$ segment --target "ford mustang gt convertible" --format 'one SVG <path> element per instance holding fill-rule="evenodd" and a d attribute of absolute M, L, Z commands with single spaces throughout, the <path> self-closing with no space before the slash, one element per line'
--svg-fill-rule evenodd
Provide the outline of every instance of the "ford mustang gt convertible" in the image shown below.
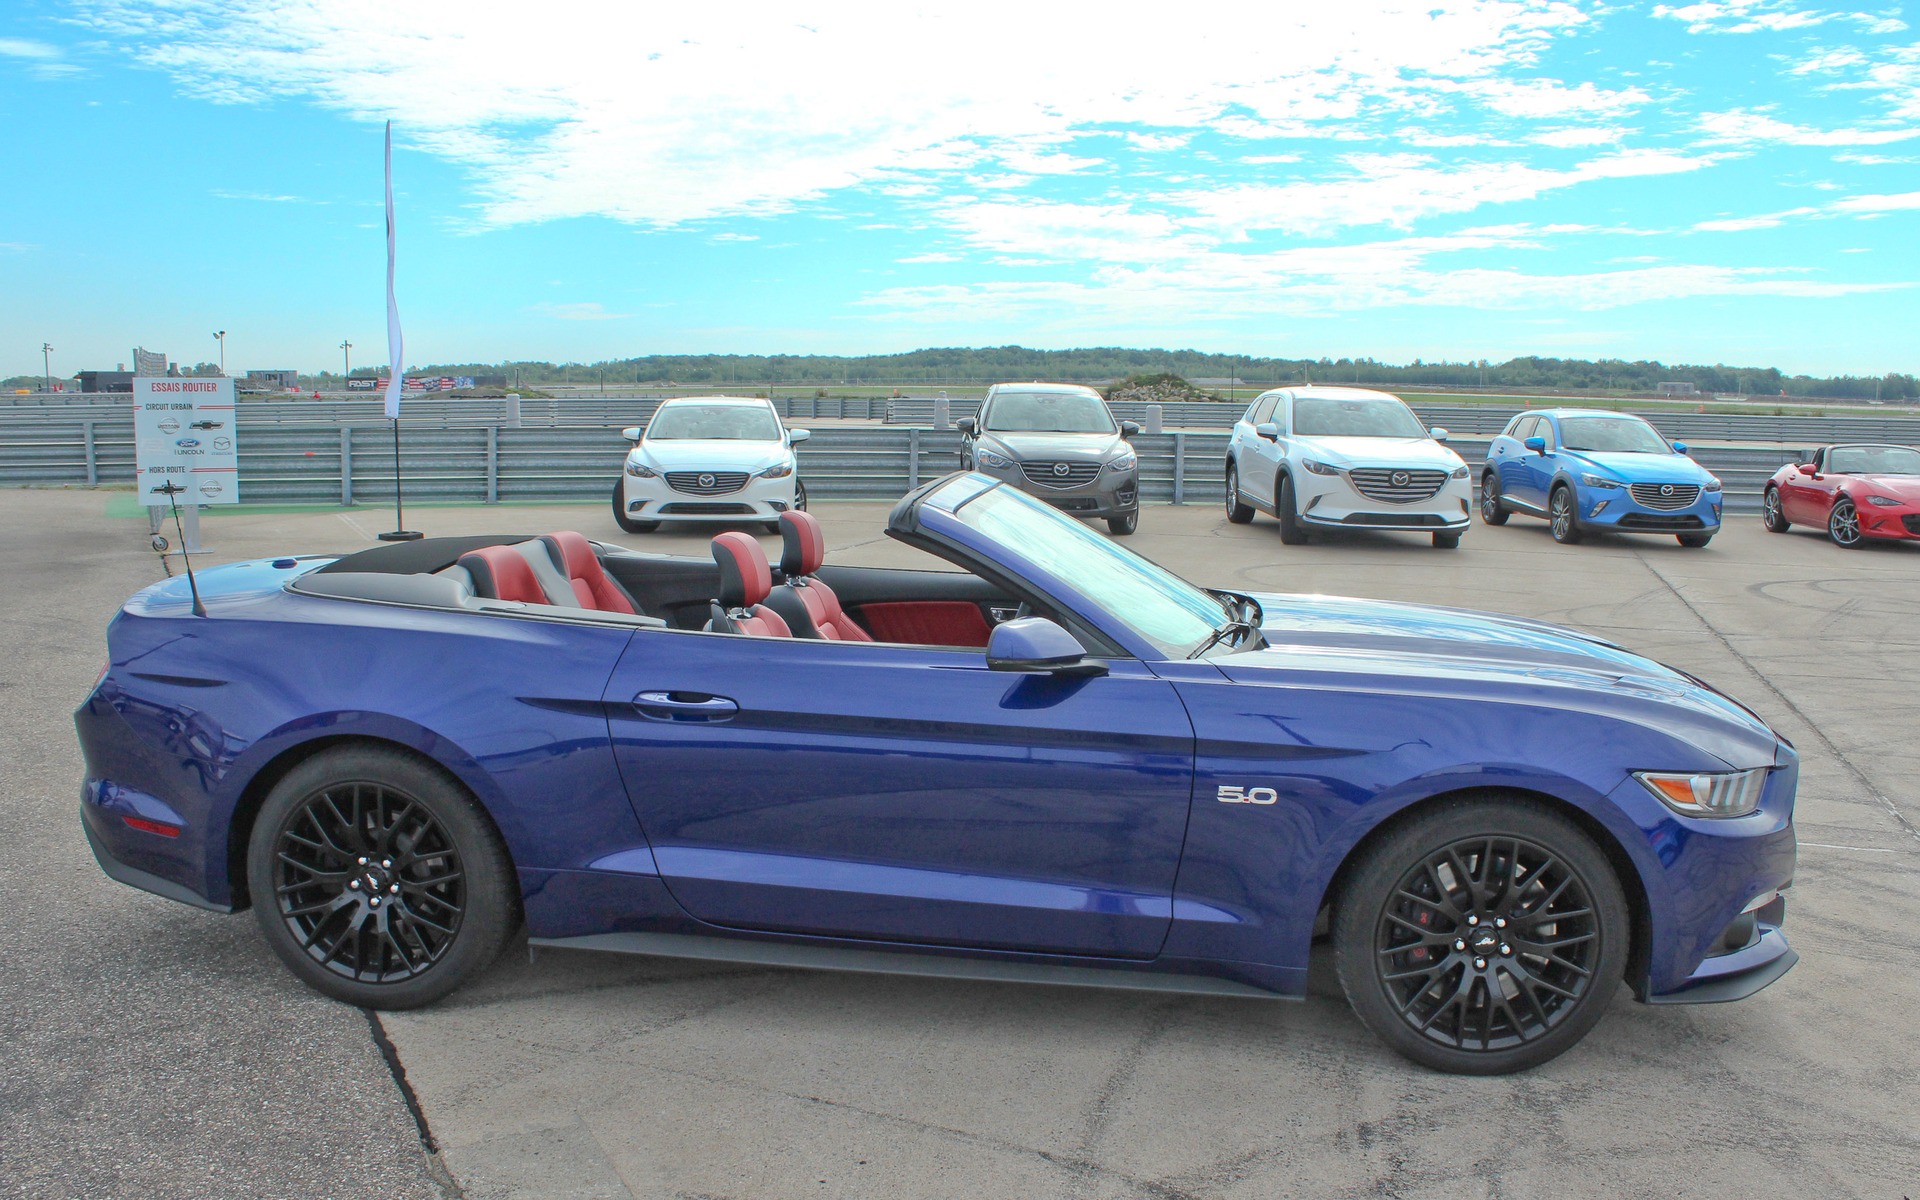
<path fill-rule="evenodd" d="M 523 924 L 534 945 L 788 965 L 1276 998 L 1304 996 L 1311 943 L 1325 931 L 1338 977 L 1359 1018 L 1399 1053 L 1440 1071 L 1497 1074 L 1545 1062 L 1583 1037 L 1624 983 L 1646 1003 L 1726 1002 L 1761 990 L 1797 961 L 1780 932 L 1794 864 L 1795 751 L 1749 710 L 1698 680 L 1600 640 L 1529 620 L 1398 603 L 1197 588 L 1002 480 L 958 472 L 913 491 L 891 511 L 887 534 L 932 556 L 925 570 L 827 565 L 815 518 L 786 513 L 779 564 L 740 531 L 715 536 L 710 560 L 599 547 L 578 533 L 429 539 L 336 557 L 288 557 L 220 566 L 139 591 L 110 624 L 108 667 L 75 716 L 85 761 L 82 825 L 110 877 L 220 913 L 252 907 L 265 940 L 295 975 L 331 997 L 376 1008 L 425 1005 L 481 972 Z"/>

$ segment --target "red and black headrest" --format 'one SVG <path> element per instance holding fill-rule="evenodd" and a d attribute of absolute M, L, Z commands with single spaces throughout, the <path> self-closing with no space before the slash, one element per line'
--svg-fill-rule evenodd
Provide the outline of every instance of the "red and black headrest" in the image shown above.
<path fill-rule="evenodd" d="M 765 555 L 757 541 L 744 532 L 728 531 L 712 538 L 712 551 L 720 572 L 719 603 L 728 610 L 748 608 L 758 605 L 766 599 L 771 589 L 771 569 Z"/>
<path fill-rule="evenodd" d="M 818 571 L 824 560 L 825 547 L 824 538 L 819 522 L 809 513 L 802 511 L 786 511 L 781 514 L 780 522 L 784 543 L 781 565 L 783 576 L 789 580 L 799 577 L 812 575 Z"/>
<path fill-rule="evenodd" d="M 561 531 L 541 536 L 540 540 L 563 575 L 567 577 L 576 597 L 583 606 L 601 611 L 632 614 L 638 611 L 630 596 L 608 575 L 587 538 L 577 531 Z"/>
<path fill-rule="evenodd" d="M 538 604 L 552 603 L 527 560 L 514 546 L 496 545 L 470 551 L 459 558 L 458 565 L 467 570 L 474 583 L 475 594 L 481 597 Z"/>

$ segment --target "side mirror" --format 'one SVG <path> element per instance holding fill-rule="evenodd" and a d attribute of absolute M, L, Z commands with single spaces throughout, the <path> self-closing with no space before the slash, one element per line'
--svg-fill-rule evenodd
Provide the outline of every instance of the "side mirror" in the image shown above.
<path fill-rule="evenodd" d="M 1524 440 L 1523 445 L 1528 449 L 1538 454 L 1544 455 L 1546 451 L 1545 438 L 1534 436 Z"/>
<path fill-rule="evenodd" d="M 987 664 L 991 670 L 1076 676 L 1103 675 L 1109 670 L 1103 661 L 1088 657 L 1085 649 L 1073 635 L 1051 620 L 1039 617 L 1027 617 L 1001 623 L 992 630 L 986 652 Z"/>
<path fill-rule="evenodd" d="M 978 423 L 974 417 L 966 417 L 955 420 L 955 427 L 964 435 L 968 437 L 976 436 L 978 429 Z"/>
<path fill-rule="evenodd" d="M 1268 422 L 1257 425 L 1255 432 L 1257 436 L 1266 440 L 1277 442 L 1280 432 L 1279 427 L 1276 423 Z"/>
<path fill-rule="evenodd" d="M 1141 424 L 1130 420 L 1124 420 L 1119 423 L 1120 432 L 1123 439 L 1129 439 L 1141 432 Z"/>
<path fill-rule="evenodd" d="M 1688 453 L 1688 448 L 1686 443 L 1676 441 L 1672 443 L 1673 449 L 1676 454 L 1684 455 Z"/>
<path fill-rule="evenodd" d="M 628 441 L 637 443 L 642 438 L 642 429 L 637 426 L 631 426 L 620 429 L 620 435 Z"/>
<path fill-rule="evenodd" d="M 787 439 L 790 444 L 795 444 L 806 441 L 810 438 L 810 431 L 805 429 L 791 429 L 787 431 Z"/>
<path fill-rule="evenodd" d="M 1434 426 L 1429 429 L 1430 436 L 1435 440 L 1441 442 L 1445 442 L 1449 436 L 1449 431 L 1443 427 Z"/>

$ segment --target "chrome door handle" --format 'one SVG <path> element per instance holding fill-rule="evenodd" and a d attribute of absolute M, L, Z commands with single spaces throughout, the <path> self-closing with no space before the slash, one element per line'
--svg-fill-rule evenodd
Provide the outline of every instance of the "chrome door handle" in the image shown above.
<path fill-rule="evenodd" d="M 726 721 L 739 712 L 739 706 L 731 699 L 699 693 L 679 691 L 646 691 L 635 695 L 634 704 L 642 716 L 655 720 L 685 722 L 707 722 Z"/>

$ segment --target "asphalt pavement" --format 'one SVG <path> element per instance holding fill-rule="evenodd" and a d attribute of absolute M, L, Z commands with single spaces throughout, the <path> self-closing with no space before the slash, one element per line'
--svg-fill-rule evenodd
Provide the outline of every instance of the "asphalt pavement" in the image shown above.
<path fill-rule="evenodd" d="M 1912 733 L 1920 670 L 1920 546 L 1839 550 L 1810 532 L 1770 535 L 1743 518 L 1702 551 L 1656 537 L 1557 547 L 1537 521 L 1475 530 L 1451 553 L 1408 535 L 1372 534 L 1283 548 L 1272 520 L 1230 527 L 1213 507 L 1149 507 L 1133 547 L 1198 582 L 1263 590 L 1345 593 L 1516 612 L 1591 630 L 1707 678 L 1765 715 L 1803 754 L 1800 866 L 1786 928 L 1803 961 L 1769 990 L 1732 1006 L 1640 1007 L 1622 995 L 1594 1033 L 1565 1057 L 1520 1077 L 1460 1080 L 1400 1061 L 1358 1025 L 1320 961 L 1310 999 L 1297 1004 L 746 968 L 513 948 L 484 980 L 431 1009 L 382 1019 L 437 1153 L 430 1151 L 364 1015 L 305 992 L 271 959 L 248 917 L 205 914 L 113 884 L 93 864 L 76 823 L 80 768 L 69 716 L 101 667 L 103 626 L 122 597 L 160 574 L 143 521 L 106 518 L 104 492 L 6 492 L 0 533 L 13 644 L 0 674 L 10 720 L 0 771 L 0 891 L 16 932 L 0 941 L 0 1194 L 40 1196 L 895 1197 L 1651 1197 L 1920 1196 L 1920 1081 L 1912 1050 L 1920 935 L 1920 752 Z M 392 514 L 361 511 L 233 514 L 208 518 L 204 561 L 364 547 Z M 576 528 L 602 540 L 700 553 L 704 535 L 619 535 L 601 506 L 413 509 L 408 523 L 434 534 Z M 906 565 L 920 556 L 881 536 L 886 504 L 818 505 L 833 563 Z"/>

